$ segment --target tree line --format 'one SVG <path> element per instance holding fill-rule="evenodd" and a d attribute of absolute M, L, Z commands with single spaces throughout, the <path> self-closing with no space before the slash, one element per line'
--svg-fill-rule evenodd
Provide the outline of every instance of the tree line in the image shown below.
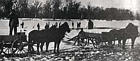
<path fill-rule="evenodd" d="M 63 5 L 65 4 L 60 0 L 49 0 L 51 1 L 46 1 L 45 5 L 38 1 L 35 1 L 32 5 L 27 2 L 23 2 L 22 4 L 15 4 L 17 5 L 13 8 L 17 11 L 19 17 L 22 18 L 45 18 L 62 19 L 89 19 L 106 20 L 129 20 L 138 19 L 139 16 L 134 16 L 133 12 L 127 9 L 111 8 L 96 7 L 89 5 L 88 4 L 86 8 L 86 6 L 82 6 L 80 2 L 78 2 L 70 0 L 66 1 L 67 4 Z M 9 13 L 8 10 L 10 10 L 10 9 L 16 2 L 11 1 L 11 4 L 10 6 L 9 1 L 5 0 L 0 0 L 0 18 L 6 17 L 8 14 Z M 8 3 L 8 7 L 7 5 Z M 13 3 L 13 5 L 12 4 Z"/>

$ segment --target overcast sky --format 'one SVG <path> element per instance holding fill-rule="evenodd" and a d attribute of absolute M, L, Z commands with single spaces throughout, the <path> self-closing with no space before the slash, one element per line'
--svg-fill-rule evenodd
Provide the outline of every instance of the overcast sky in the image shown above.
<path fill-rule="evenodd" d="M 140 0 L 75 0 L 81 2 L 82 5 L 88 5 L 89 4 L 93 6 L 98 6 L 106 8 L 114 7 L 117 8 L 122 8 L 129 9 L 133 11 L 134 11 L 138 10 L 136 11 L 140 10 L 140 3 L 139 5 L 140 1 Z M 47 0 L 40 0 L 41 2 L 45 2 Z"/>

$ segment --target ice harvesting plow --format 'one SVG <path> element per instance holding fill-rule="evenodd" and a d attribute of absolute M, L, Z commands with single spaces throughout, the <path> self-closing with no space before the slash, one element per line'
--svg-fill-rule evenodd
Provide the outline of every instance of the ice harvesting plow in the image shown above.
<path fill-rule="evenodd" d="M 91 44 L 96 48 L 100 45 L 102 45 L 111 46 L 115 44 L 115 38 L 113 38 L 112 34 L 109 32 L 96 33 L 84 32 L 82 33 L 80 33 L 76 36 L 68 40 L 69 41 L 74 41 L 74 45 L 83 46 L 85 46 Z M 113 41 L 114 41 L 114 42 L 113 43 Z"/>
<path fill-rule="evenodd" d="M 16 34 L 18 35 L 0 35 L 0 54 L 2 54 L 6 56 L 6 55 L 10 56 L 13 55 L 11 56 L 16 55 L 25 54 L 27 51 L 26 52 L 25 48 L 27 45 L 27 40 L 26 39 L 27 37 L 24 32 L 20 32 L 18 33 Z"/>

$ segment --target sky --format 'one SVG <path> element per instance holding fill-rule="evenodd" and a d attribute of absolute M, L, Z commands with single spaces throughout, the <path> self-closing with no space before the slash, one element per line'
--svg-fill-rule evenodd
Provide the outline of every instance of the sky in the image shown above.
<path fill-rule="evenodd" d="M 139 10 L 137 6 L 138 5 L 138 1 L 140 2 L 139 0 L 77 0 L 78 1 L 82 1 L 80 2 L 84 5 L 86 5 L 90 4 L 92 6 L 98 6 L 106 8 L 115 7 L 116 8 L 120 8 L 129 9 L 133 11 Z"/>
<path fill-rule="evenodd" d="M 82 3 L 81 4 L 85 6 L 89 4 L 92 6 L 97 6 L 107 8 L 113 7 L 116 8 L 120 8 L 129 9 L 134 12 L 139 11 L 140 13 L 140 0 L 75 0 Z M 38 1 L 44 2 L 47 0 L 40 0 Z"/>

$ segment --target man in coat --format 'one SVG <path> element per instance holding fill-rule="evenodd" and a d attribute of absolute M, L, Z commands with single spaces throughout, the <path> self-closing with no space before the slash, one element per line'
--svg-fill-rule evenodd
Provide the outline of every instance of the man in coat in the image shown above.
<path fill-rule="evenodd" d="M 93 25 L 94 25 L 92 21 L 89 19 L 88 25 L 88 29 L 93 29 Z"/>
<path fill-rule="evenodd" d="M 19 22 L 18 17 L 15 10 L 12 10 L 12 11 L 9 16 L 10 19 L 9 24 L 10 30 L 10 34 L 8 35 L 12 35 L 13 30 L 14 28 L 14 35 L 17 34 L 17 27 L 19 26 Z"/>

